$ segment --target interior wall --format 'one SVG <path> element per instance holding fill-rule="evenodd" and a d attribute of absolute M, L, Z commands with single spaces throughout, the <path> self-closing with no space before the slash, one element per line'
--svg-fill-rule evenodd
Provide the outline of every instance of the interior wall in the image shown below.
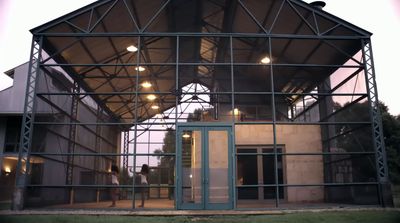
<path fill-rule="evenodd" d="M 321 139 L 320 126 L 316 125 L 276 125 L 276 143 L 284 146 L 284 153 L 316 153 L 322 152 L 322 144 Z M 323 173 L 323 163 L 322 156 L 318 155 L 286 155 L 283 160 L 284 170 L 284 184 L 321 184 L 324 182 Z M 235 145 L 269 145 L 273 144 L 273 130 L 272 125 L 235 125 Z M 324 192 L 323 187 L 287 187 L 285 191 L 285 199 L 289 202 L 319 202 L 324 200 Z"/>

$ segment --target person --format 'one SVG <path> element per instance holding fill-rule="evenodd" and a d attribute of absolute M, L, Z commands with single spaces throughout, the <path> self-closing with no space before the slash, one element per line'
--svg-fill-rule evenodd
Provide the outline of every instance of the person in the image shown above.
<path fill-rule="evenodd" d="M 140 182 L 141 186 L 145 186 L 148 185 L 147 176 L 148 178 L 149 170 L 149 166 L 147 164 L 143 164 L 141 168 L 141 170 L 139 174 L 138 174 L 140 177 Z M 147 193 L 147 188 L 143 187 L 141 189 L 140 187 L 141 197 L 141 204 L 137 207 L 144 207 L 145 195 L 146 191 Z"/>
<path fill-rule="evenodd" d="M 114 165 L 112 165 L 111 168 L 112 175 L 111 176 L 111 184 L 114 186 L 118 186 L 119 184 L 118 176 L 117 176 L 119 172 L 118 166 Z M 111 188 L 111 194 L 112 204 L 108 207 L 115 207 L 116 205 L 116 201 L 118 197 L 119 193 L 119 188 L 115 187 Z"/>

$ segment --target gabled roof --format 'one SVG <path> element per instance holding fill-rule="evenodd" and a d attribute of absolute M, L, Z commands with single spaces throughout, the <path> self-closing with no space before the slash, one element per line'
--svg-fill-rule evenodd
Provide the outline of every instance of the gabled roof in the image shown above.
<path fill-rule="evenodd" d="M 146 71 L 140 73 L 139 81 L 147 80 L 153 83 L 154 91 L 165 93 L 160 100 L 163 110 L 175 106 L 175 67 L 177 48 L 175 35 L 180 34 L 179 43 L 179 63 L 188 65 L 179 68 L 179 88 L 195 81 L 215 90 L 217 83 L 219 90 L 230 91 L 225 83 L 230 74 L 224 65 L 230 62 L 229 42 L 228 33 L 233 35 L 233 55 L 235 63 L 256 64 L 267 51 L 269 44 L 267 37 L 272 37 L 272 56 L 274 64 L 291 64 L 291 66 L 276 66 L 274 73 L 279 73 L 281 77 L 275 85 L 275 90 L 293 94 L 311 91 L 322 80 L 333 72 L 341 65 L 353 57 L 361 48 L 360 38 L 369 38 L 371 33 L 299 0 L 150 0 L 101 0 L 31 30 L 33 34 L 43 36 L 43 49 L 75 79 L 88 92 L 133 92 L 136 85 L 136 67 L 138 63 L 146 67 Z M 128 93 L 124 95 L 101 95 L 94 99 L 104 102 L 109 109 L 122 119 L 129 120 L 134 119 L 133 95 Z M 239 74 L 237 91 L 240 87 L 251 86 L 256 90 L 266 85 L 260 81 L 267 71 L 252 67 L 241 66 L 234 69 Z M 151 111 L 143 93 L 139 99 L 139 120 L 144 120 L 154 115 L 156 111 Z M 140 54 L 127 52 L 126 47 L 130 45 L 140 46 Z M 295 64 L 318 64 L 316 67 L 299 67 Z M 135 35 L 141 35 L 140 44 Z M 203 37 L 195 37 L 199 33 L 203 33 Z M 221 66 L 212 66 L 218 62 Z M 297 100 L 293 97 L 285 100 Z M 51 60 L 45 60 L 48 65 Z"/>
<path fill-rule="evenodd" d="M 218 32 L 228 32 L 247 33 L 246 30 L 251 33 L 257 33 L 264 31 L 274 34 L 286 34 L 290 33 L 299 34 L 304 34 L 312 30 L 322 35 L 350 35 L 369 36 L 371 33 L 359 27 L 300 0 L 267 0 L 233 1 L 215 0 L 211 1 L 207 0 L 200 2 L 192 0 L 154 0 L 150 1 L 142 0 L 100 0 L 30 30 L 34 34 L 45 33 L 64 32 L 68 33 L 73 32 L 91 33 L 106 32 L 180 32 L 205 32 L 209 31 Z M 233 8 L 238 11 L 236 17 L 231 15 L 231 20 L 234 20 L 234 27 L 230 30 L 218 30 L 222 25 L 222 20 L 226 15 L 220 9 L 228 7 Z M 298 30 L 298 33 L 292 32 L 288 27 L 285 31 L 280 24 L 284 23 L 288 20 L 293 22 L 297 19 L 302 19 L 307 25 L 310 30 Z M 193 27 L 193 22 L 200 12 L 204 14 L 208 12 L 207 18 L 202 18 L 209 23 L 203 26 L 207 29 L 197 30 Z M 257 24 L 263 30 L 256 32 L 248 30 Z M 243 27 L 244 22 L 235 20 L 234 18 L 248 21 L 252 20 L 251 24 Z M 183 12 L 187 15 L 171 17 L 171 14 L 177 14 L 176 11 Z M 172 19 L 186 17 L 184 21 Z M 307 18 L 308 13 L 313 13 L 313 17 Z M 62 30 L 67 27 L 69 25 L 69 30 Z M 213 25 L 216 29 L 210 29 Z M 105 24 L 105 28 L 100 27 Z M 324 33 L 329 30 L 329 33 Z M 243 7 L 238 8 L 239 5 Z"/>

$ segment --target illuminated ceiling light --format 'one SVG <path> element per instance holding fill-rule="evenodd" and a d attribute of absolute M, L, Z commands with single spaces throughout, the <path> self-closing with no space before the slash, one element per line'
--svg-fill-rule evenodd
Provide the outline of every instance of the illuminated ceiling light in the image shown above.
<path fill-rule="evenodd" d="M 10 175 L 11 171 L 10 167 L 6 166 L 5 169 L 5 174 L 6 176 Z"/>
<path fill-rule="evenodd" d="M 234 110 L 234 115 L 239 115 L 239 111 L 236 107 Z"/>
<path fill-rule="evenodd" d="M 139 67 L 135 67 L 135 70 L 141 72 L 146 70 L 144 67 L 140 66 Z"/>
<path fill-rule="evenodd" d="M 159 108 L 159 106 L 157 105 L 153 105 L 150 107 L 154 110 L 160 109 Z"/>
<path fill-rule="evenodd" d="M 131 52 L 135 52 L 139 49 L 133 45 L 131 45 L 126 48 L 127 50 L 127 51 Z"/>
<path fill-rule="evenodd" d="M 271 59 L 267 56 L 265 56 L 265 57 L 261 59 L 261 63 L 263 64 L 267 64 L 271 62 Z"/>
<path fill-rule="evenodd" d="M 149 88 L 153 85 L 149 82 L 147 81 L 144 82 L 140 85 L 145 88 Z"/>
<path fill-rule="evenodd" d="M 151 94 L 149 95 L 147 95 L 146 98 L 151 101 L 155 100 L 157 97 L 155 95 Z"/>
<path fill-rule="evenodd" d="M 190 135 L 187 133 L 185 133 L 181 136 L 184 138 L 190 138 Z"/>

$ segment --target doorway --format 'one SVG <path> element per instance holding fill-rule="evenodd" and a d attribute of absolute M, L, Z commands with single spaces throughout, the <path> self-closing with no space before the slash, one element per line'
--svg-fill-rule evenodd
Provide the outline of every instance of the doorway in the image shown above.
<path fill-rule="evenodd" d="M 279 199 L 285 199 L 285 191 L 283 187 L 279 186 L 277 191 L 276 181 L 280 184 L 284 184 L 284 175 L 282 155 L 282 147 L 276 149 L 277 154 L 276 158 L 277 164 L 275 172 L 275 159 L 274 148 L 267 146 L 237 146 L 237 186 L 238 184 L 237 194 L 238 200 L 256 200 L 261 201 L 274 200 L 278 195 Z"/>
<path fill-rule="evenodd" d="M 177 152 L 178 156 L 177 181 L 178 188 L 177 193 L 177 209 L 233 209 L 232 174 L 232 161 L 231 157 L 232 151 L 232 126 L 210 125 L 194 125 L 190 123 L 192 125 L 179 125 L 177 128 Z"/>

